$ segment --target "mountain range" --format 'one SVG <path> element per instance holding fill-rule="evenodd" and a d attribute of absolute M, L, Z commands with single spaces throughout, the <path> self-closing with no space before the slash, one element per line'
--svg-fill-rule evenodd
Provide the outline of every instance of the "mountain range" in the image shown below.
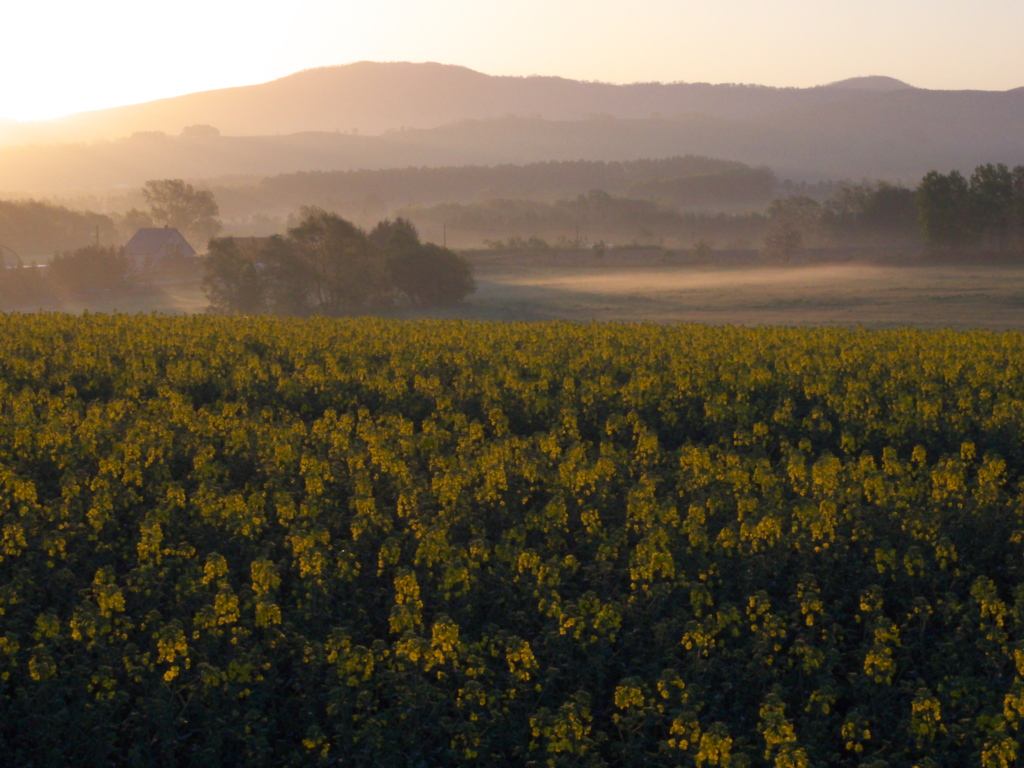
<path fill-rule="evenodd" d="M 4 143 L 31 141 L 90 141 L 125 137 L 137 132 L 160 131 L 175 134 L 193 124 L 215 125 L 224 135 L 243 136 L 290 134 L 305 132 L 356 132 L 370 135 L 409 128 L 434 128 L 464 119 L 486 119 L 511 115 L 557 121 L 570 121 L 596 117 L 639 118 L 699 113 L 734 119 L 750 119 L 784 110 L 843 103 L 857 99 L 862 93 L 911 90 L 910 86 L 892 78 L 858 78 L 815 88 L 776 88 L 752 85 L 714 85 L 703 83 L 641 83 L 621 85 L 546 77 L 490 76 L 459 66 L 430 63 L 360 63 L 307 70 L 263 84 L 214 90 L 138 104 L 76 114 L 53 120 L 0 126 L 0 140 Z"/>
<path fill-rule="evenodd" d="M 171 176 L 199 179 L 238 175 L 259 176 L 301 171 L 534 162 L 552 160 L 620 160 L 698 154 L 772 167 L 780 176 L 813 179 L 872 177 L 913 182 L 930 168 L 969 170 L 982 162 L 1024 163 L 1024 87 L 1004 92 L 926 90 L 886 77 L 855 78 L 808 89 L 690 83 L 616 85 L 548 77 L 495 77 L 452 65 L 365 62 L 305 71 L 264 84 L 211 91 L 31 123 L 0 122 L 0 193 L 40 193 L 140 185 L 145 179 Z"/>

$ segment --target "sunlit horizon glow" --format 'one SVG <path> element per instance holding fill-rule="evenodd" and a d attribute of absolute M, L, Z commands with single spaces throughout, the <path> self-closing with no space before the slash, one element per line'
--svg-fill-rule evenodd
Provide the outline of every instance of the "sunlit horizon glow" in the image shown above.
<path fill-rule="evenodd" d="M 43 0 L 5 9 L 7 36 L 0 50 L 0 118 L 38 120 L 220 88 L 266 82 L 304 69 L 363 61 L 432 61 L 463 66 L 492 75 L 555 75 L 573 79 L 610 82 L 704 82 L 806 87 L 864 75 L 888 75 L 922 88 L 1002 90 L 1024 86 L 1024 49 L 1016 38 L 1024 23 L 1024 4 L 1014 0 L 983 0 L 969 5 L 956 0 L 865 0 L 841 5 L 813 0 L 780 0 L 771 4 L 742 0 L 721 0 L 713 4 L 674 0 L 637 0 L 628 4 L 603 0 L 526 1 L 498 6 L 476 0 L 379 0 L 372 5 L 326 0 L 180 0 L 172 8 L 124 0 L 98 0 L 91 5 Z"/>

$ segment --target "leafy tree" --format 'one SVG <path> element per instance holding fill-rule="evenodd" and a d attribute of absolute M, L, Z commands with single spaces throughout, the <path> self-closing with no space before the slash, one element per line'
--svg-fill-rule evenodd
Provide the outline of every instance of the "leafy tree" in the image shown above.
<path fill-rule="evenodd" d="M 786 220 L 778 220 L 771 223 L 763 239 L 763 250 L 768 257 L 788 262 L 803 246 L 803 237 L 800 231 L 793 222 Z"/>
<path fill-rule="evenodd" d="M 47 277 L 57 293 L 61 295 L 81 296 L 99 292 L 108 292 L 114 294 L 123 293 L 132 289 L 135 284 L 132 261 L 125 253 L 123 248 L 95 246 L 89 246 L 55 256 L 47 271 Z"/>
<path fill-rule="evenodd" d="M 395 288 L 405 294 L 415 306 L 434 307 L 457 303 L 475 290 L 471 267 L 466 261 L 450 250 L 432 243 L 422 244 L 415 229 L 407 219 L 398 218 L 394 221 L 386 220 L 379 223 L 370 234 L 371 241 L 382 249 L 386 256 L 392 282 Z"/>
<path fill-rule="evenodd" d="M 971 201 L 971 213 L 976 231 L 983 236 L 987 234 L 995 237 L 1000 252 L 1004 251 L 1014 218 L 1014 180 L 1013 175 L 1007 166 L 1001 163 L 995 164 L 978 165 L 970 178 L 969 189 Z"/>
<path fill-rule="evenodd" d="M 970 189 L 967 180 L 957 171 L 953 170 L 947 175 L 933 170 L 923 177 L 917 189 L 916 197 L 920 228 L 929 249 L 958 252 L 973 240 L 974 232 L 970 208 Z"/>
<path fill-rule="evenodd" d="M 694 259 L 698 262 L 704 262 L 710 259 L 713 251 L 712 245 L 702 238 L 694 243 L 691 251 Z"/>
<path fill-rule="evenodd" d="M 429 307 L 449 305 L 459 302 L 475 290 L 475 286 L 470 265 L 466 261 L 450 250 L 428 242 L 413 252 L 389 260 L 394 286 L 407 295 L 415 305 Z"/>
<path fill-rule="evenodd" d="M 807 197 L 798 196 L 775 200 L 769 208 L 769 226 L 763 238 L 764 251 L 770 257 L 787 261 L 803 247 L 807 234 L 816 233 L 821 217 L 821 206 L 815 201 Z"/>
<path fill-rule="evenodd" d="M 221 134 L 220 130 L 213 126 L 204 124 L 197 124 L 183 128 L 180 135 L 182 139 L 191 140 L 208 140 L 218 138 Z"/>
<path fill-rule="evenodd" d="M 224 313 L 256 313 L 268 310 L 283 315 L 338 315 L 362 311 L 389 301 L 396 289 L 417 306 L 439 306 L 459 301 L 474 289 L 470 266 L 452 251 L 433 244 L 422 244 L 414 226 L 405 218 L 380 222 L 369 235 L 343 218 L 316 208 L 303 209 L 303 217 L 284 237 L 212 239 L 205 267 L 204 286 L 213 311 Z"/>
<path fill-rule="evenodd" d="M 147 180 L 143 189 L 143 195 L 150 208 L 150 213 L 154 221 L 161 225 L 175 227 L 191 240 L 201 245 L 220 232 L 222 226 L 218 218 L 219 209 L 211 191 L 197 189 L 180 179 Z"/>
<path fill-rule="evenodd" d="M 915 239 L 919 236 L 914 190 L 884 182 L 873 184 L 844 185 L 822 205 L 822 223 L 834 237 L 848 243 L 853 240 L 884 241 Z"/>
<path fill-rule="evenodd" d="M 151 213 L 133 207 L 116 219 L 117 227 L 121 242 L 127 242 L 139 229 L 157 226 Z"/>
<path fill-rule="evenodd" d="M 864 200 L 861 217 L 864 226 L 892 235 L 916 233 L 916 211 L 914 191 L 906 187 L 893 185 L 886 182 L 879 182 L 869 193 Z"/>
<path fill-rule="evenodd" d="M 387 267 L 383 256 L 361 229 L 337 215 L 317 208 L 303 209 L 304 218 L 297 226 L 289 229 L 286 242 L 277 244 L 270 254 L 273 267 L 272 278 L 287 289 L 278 297 L 288 296 L 292 302 L 298 303 L 290 308 L 299 313 L 310 312 L 336 315 L 365 309 L 389 291 Z"/>
<path fill-rule="evenodd" d="M 421 246 L 420 237 L 414 225 L 407 218 L 397 217 L 394 221 L 386 219 L 378 223 L 369 234 L 370 241 L 384 252 L 389 258 L 412 253 Z"/>
<path fill-rule="evenodd" d="M 25 259 L 35 256 L 70 250 L 95 243 L 97 238 L 103 243 L 111 243 L 117 240 L 114 222 L 110 217 L 92 212 L 72 211 L 65 207 L 37 200 L 0 201 L 0 242 L 17 252 Z"/>
<path fill-rule="evenodd" d="M 253 248 L 245 248 L 233 237 L 211 239 L 205 262 L 204 289 L 211 303 L 211 309 L 216 312 L 250 314 L 264 312 L 267 306 L 267 288 L 261 272 L 261 265 L 257 262 L 258 252 Z"/>
<path fill-rule="evenodd" d="M 1018 249 L 1024 250 L 1024 165 L 1016 165 L 1011 172 L 1013 192 L 1013 226 L 1016 232 L 1017 244 Z"/>

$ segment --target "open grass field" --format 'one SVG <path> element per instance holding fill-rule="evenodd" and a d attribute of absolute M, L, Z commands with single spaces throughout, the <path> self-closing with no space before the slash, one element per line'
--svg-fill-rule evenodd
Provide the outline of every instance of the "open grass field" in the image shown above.
<path fill-rule="evenodd" d="M 539 258 L 478 256 L 473 259 L 478 290 L 458 307 L 426 312 L 394 311 L 391 315 L 404 318 L 422 316 L 492 320 L 533 320 L 691 322 L 714 324 L 809 326 L 824 325 L 1009 330 L 1024 330 L 1024 266 L 883 265 L 864 262 L 780 265 L 774 264 L 709 265 L 675 264 L 653 256 L 630 263 L 563 255 Z M 40 307 L 28 304 L 4 308 L 21 311 L 44 309 L 79 313 L 85 310 L 97 312 L 194 314 L 206 311 L 207 301 L 197 279 L 162 279 L 131 295 L 69 299 Z"/>
<path fill-rule="evenodd" d="M 1024 266 L 886 266 L 866 263 L 738 266 L 680 265 L 649 263 L 632 266 L 588 264 L 570 268 L 551 265 L 480 260 L 475 268 L 478 289 L 458 315 L 494 319 L 546 319 L 639 321 L 758 325 L 859 325 L 876 328 L 908 325 L 925 328 L 986 329 L 1003 330 L 1024 328 Z"/>

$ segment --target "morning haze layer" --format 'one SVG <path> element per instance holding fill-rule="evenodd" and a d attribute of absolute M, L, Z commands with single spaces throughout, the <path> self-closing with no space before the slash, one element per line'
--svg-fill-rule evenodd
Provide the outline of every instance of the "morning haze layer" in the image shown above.
<path fill-rule="evenodd" d="M 809 89 L 691 83 L 614 85 L 547 77 L 494 77 L 447 64 L 363 63 L 303 71 L 265 84 L 205 92 L 34 123 L 0 123 L 0 169 L 3 191 L 38 191 L 137 184 L 157 176 L 209 177 L 236 174 L 270 174 L 301 170 L 338 170 L 428 165 L 520 163 L 553 160 L 617 160 L 699 154 L 770 166 L 781 173 L 806 176 L 914 178 L 935 167 L 968 169 L 983 161 L 1017 162 L 1024 153 L 1024 91 L 927 91 L 884 77 L 859 78 Z M 216 133 L 178 135 L 193 125 L 215 126 Z"/>

